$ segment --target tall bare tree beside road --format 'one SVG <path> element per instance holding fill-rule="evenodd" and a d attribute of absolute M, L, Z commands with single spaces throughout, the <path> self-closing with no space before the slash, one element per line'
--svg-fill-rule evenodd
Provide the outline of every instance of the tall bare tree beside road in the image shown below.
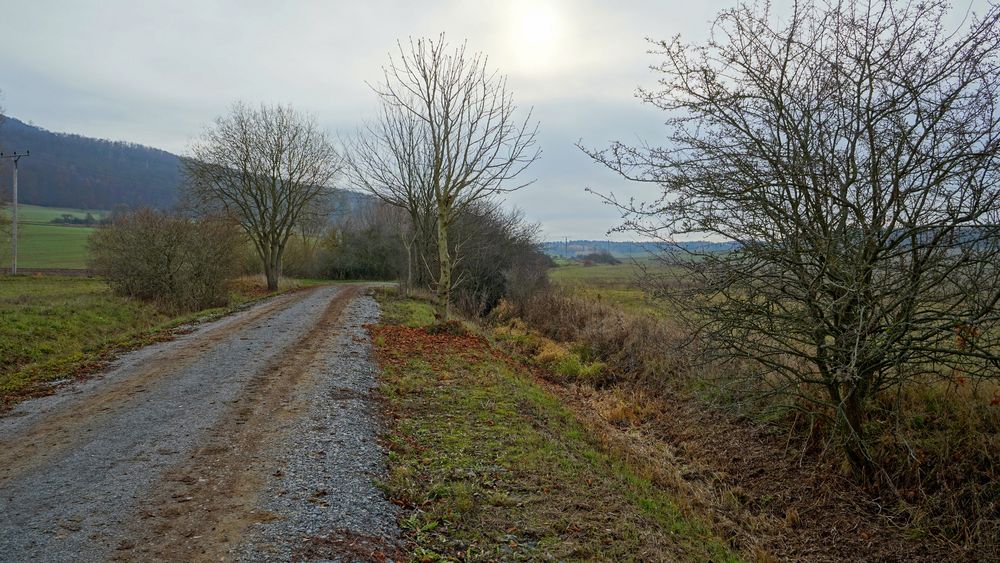
<path fill-rule="evenodd" d="M 467 54 L 465 45 L 452 49 L 441 35 L 437 40 L 421 39 L 399 44 L 398 52 L 384 69 L 384 81 L 373 88 L 381 100 L 382 111 L 378 120 L 369 125 L 352 148 L 349 160 L 353 174 L 359 184 L 387 202 L 414 210 L 425 207 L 429 199 L 433 204 L 431 218 L 421 217 L 415 224 L 417 229 L 427 229 L 426 222 L 431 220 L 436 234 L 438 276 L 436 285 L 438 318 L 448 320 L 455 258 L 449 244 L 449 229 L 460 214 L 472 204 L 524 187 L 531 182 L 518 182 L 517 178 L 540 154 L 536 141 L 537 123 L 533 123 L 530 110 L 521 120 L 504 77 L 489 69 L 486 57 L 480 54 Z"/>
<path fill-rule="evenodd" d="M 312 203 L 327 193 L 342 164 L 339 155 L 313 118 L 286 106 L 261 105 L 255 108 L 241 102 L 234 104 L 227 115 L 217 118 L 193 145 L 184 163 L 189 182 L 188 188 L 196 201 L 209 206 L 223 209 L 236 219 L 252 240 L 263 267 L 269 289 L 277 289 L 283 254 L 288 240 Z"/>
<path fill-rule="evenodd" d="M 378 118 L 373 122 L 366 124 L 351 142 L 347 155 L 347 168 L 353 184 L 364 189 L 389 205 L 405 210 L 410 223 L 400 230 L 400 236 L 407 255 L 406 289 L 412 288 L 423 267 L 428 267 L 425 242 L 433 240 L 435 223 L 435 196 L 432 183 L 433 151 L 425 136 L 423 121 L 420 116 L 398 104 L 383 103 Z"/>

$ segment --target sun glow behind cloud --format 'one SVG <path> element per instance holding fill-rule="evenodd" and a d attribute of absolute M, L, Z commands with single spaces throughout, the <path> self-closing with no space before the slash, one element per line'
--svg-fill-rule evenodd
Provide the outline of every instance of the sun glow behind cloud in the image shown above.
<path fill-rule="evenodd" d="M 276 4 L 255 0 L 212 0 L 200 3 L 198 10 L 178 10 L 176 0 L 103 0 L 92 4 L 54 1 L 21 3 L 17 18 L 24 23 L 0 33 L 0 44 L 18 52 L 18 57 L 0 58 L 4 107 L 13 115 L 55 130 L 139 142 L 177 152 L 185 151 L 191 137 L 236 99 L 289 104 L 313 114 L 333 136 L 346 137 L 377 110 L 377 101 L 365 82 L 377 82 L 396 41 L 445 34 L 453 46 L 468 40 L 468 50 L 489 56 L 489 67 L 508 77 L 522 116 L 530 106 L 541 127 L 542 158 L 527 171 L 525 179 L 539 179 L 533 187 L 510 194 L 508 202 L 524 209 L 531 221 L 540 221 L 551 238 L 603 238 L 605 230 L 620 223 L 619 214 L 582 189 L 587 185 L 603 193 L 624 194 L 632 185 L 594 164 L 573 144 L 582 139 L 586 145 L 598 149 L 613 139 L 638 137 L 656 139 L 662 127 L 660 111 L 639 104 L 633 97 L 636 85 L 652 85 L 645 37 L 668 38 L 678 32 L 706 30 L 709 17 L 727 0 L 687 3 L 642 0 L 614 3 L 597 0 L 508 0 L 500 2 L 371 0 L 367 2 L 299 1 Z M 260 49 L 260 37 L 268 37 L 268 48 Z"/>
<path fill-rule="evenodd" d="M 519 70 L 529 72 L 542 72 L 550 70 L 557 65 L 566 40 L 566 15 L 556 3 L 525 0 L 511 3 L 509 9 L 511 46 Z"/>

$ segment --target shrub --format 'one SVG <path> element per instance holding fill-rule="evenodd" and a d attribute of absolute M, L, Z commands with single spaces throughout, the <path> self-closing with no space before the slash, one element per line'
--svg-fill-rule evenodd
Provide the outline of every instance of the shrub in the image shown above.
<path fill-rule="evenodd" d="M 605 250 L 601 252 L 595 252 L 577 256 L 576 259 L 585 263 L 594 264 L 599 264 L 616 265 L 621 264 L 621 261 Z"/>
<path fill-rule="evenodd" d="M 469 209 L 456 221 L 453 232 L 458 260 L 455 265 L 454 276 L 455 282 L 452 292 L 453 301 L 457 308 L 469 316 L 478 317 L 489 314 L 505 297 L 516 302 L 525 300 L 538 291 L 544 291 L 548 285 L 547 269 L 553 265 L 552 260 L 541 252 L 537 243 L 538 225 L 526 223 L 520 211 L 509 211 L 490 205 Z"/>
<path fill-rule="evenodd" d="M 119 295 L 156 302 L 169 309 L 179 312 L 193 311 L 227 304 L 229 293 L 227 283 L 235 274 L 241 246 L 241 238 L 235 226 L 222 218 L 208 218 L 198 221 L 148 210 L 141 210 L 117 217 L 111 225 L 100 228 L 90 237 L 91 267 L 106 279 L 112 290 Z"/>
<path fill-rule="evenodd" d="M 282 267 L 282 275 L 297 278 L 303 278 L 316 279 L 328 274 L 324 269 L 324 260 L 329 260 L 329 250 L 323 245 L 323 241 L 318 237 L 305 237 L 297 234 L 289 239 L 286 245 Z M 259 258 L 251 256 L 257 262 L 253 264 L 253 271 L 260 271 Z"/>
<path fill-rule="evenodd" d="M 641 380 L 656 387 L 662 385 L 665 376 L 680 373 L 685 356 L 672 353 L 684 339 L 684 335 L 667 321 L 646 316 L 629 314 L 609 304 L 560 294 L 555 292 L 545 292 L 534 297 L 521 306 L 505 305 L 504 314 L 509 316 L 514 312 L 542 334 L 557 341 L 576 343 L 576 355 L 588 362 L 596 360 L 604 365 L 594 384 L 605 384 L 624 379 Z"/>
<path fill-rule="evenodd" d="M 321 266 L 320 273 L 332 279 L 373 279 L 386 280 L 399 278 L 405 267 L 405 255 L 398 230 L 399 226 L 393 222 L 394 218 L 384 206 L 376 206 L 360 212 L 329 233 L 320 248 L 323 252 L 319 258 Z"/>

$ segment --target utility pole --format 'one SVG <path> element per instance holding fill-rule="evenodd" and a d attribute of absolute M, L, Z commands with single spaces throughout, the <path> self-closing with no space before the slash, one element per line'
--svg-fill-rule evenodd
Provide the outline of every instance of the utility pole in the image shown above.
<path fill-rule="evenodd" d="M 13 161 L 14 166 L 13 173 L 12 204 L 12 252 L 11 275 L 17 275 L 17 260 L 18 218 L 18 163 L 21 157 L 30 156 L 30 151 L 20 153 L 16 152 L 10 153 L 6 153 L 0 152 L 0 159 L 9 158 Z"/>

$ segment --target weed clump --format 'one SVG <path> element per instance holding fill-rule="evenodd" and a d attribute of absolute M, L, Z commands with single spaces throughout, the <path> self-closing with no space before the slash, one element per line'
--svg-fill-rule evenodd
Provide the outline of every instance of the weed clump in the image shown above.
<path fill-rule="evenodd" d="M 593 380 L 597 385 L 608 385 L 620 382 L 641 382 L 650 386 L 661 387 L 665 376 L 676 376 L 683 372 L 683 355 L 673 352 L 684 339 L 682 332 L 667 321 L 642 315 L 631 315 L 608 303 L 570 297 L 547 292 L 516 308 L 519 320 L 549 340 L 574 343 L 572 351 L 584 365 L 600 364 L 600 368 L 583 369 L 585 379 Z M 507 304 L 501 307 L 505 315 L 510 316 L 515 306 Z M 572 372 L 575 367 L 571 361 L 563 368 Z M 536 361 L 544 363 L 544 359 L 536 357 Z M 549 349 L 548 354 L 555 354 L 555 350 Z"/>

